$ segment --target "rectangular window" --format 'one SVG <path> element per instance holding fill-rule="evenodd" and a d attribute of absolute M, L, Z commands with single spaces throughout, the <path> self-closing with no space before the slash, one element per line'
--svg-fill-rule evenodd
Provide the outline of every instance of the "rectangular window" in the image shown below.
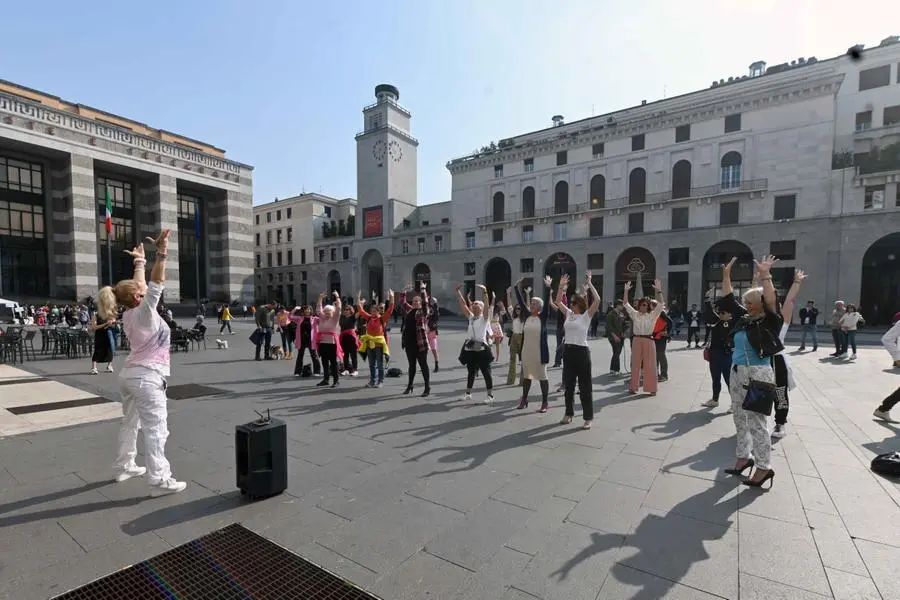
<path fill-rule="evenodd" d="M 266 219 L 267 223 L 271 223 L 272 221 L 272 214 L 273 213 L 270 212 L 266 213 Z"/>
<path fill-rule="evenodd" d="M 293 266 L 293 250 L 287 250 L 287 265 L 291 266 L 292 264 Z"/>
<path fill-rule="evenodd" d="M 438 253 L 443 251 L 443 237 L 439 235 L 435 235 L 437 236 L 434 236 L 434 242 L 435 252 L 439 252 Z"/>
<path fill-rule="evenodd" d="M 594 159 L 599 159 L 603 157 L 605 153 L 605 143 L 601 142 L 602 143 L 597 143 L 593 144 L 592 149 L 592 155 Z"/>
<path fill-rule="evenodd" d="M 409 240 L 403 239 L 405 240 L 401 240 L 401 254 L 405 255 L 409 253 Z"/>
<path fill-rule="evenodd" d="M 258 231 L 255 235 L 255 240 L 256 246 L 260 246 L 261 235 Z"/>
<path fill-rule="evenodd" d="M 772 241 L 770 244 L 770 254 L 781 260 L 795 260 L 796 256 L 796 241 Z"/>
<path fill-rule="evenodd" d="M 534 171 L 534 159 L 532 158 L 526 158 L 523 162 L 525 172 L 530 172 Z"/>
<path fill-rule="evenodd" d="M 893 125 L 900 123 L 900 105 L 885 107 L 883 113 L 883 124 L 885 127 Z"/>
<path fill-rule="evenodd" d="M 332 261 L 336 261 L 336 248 L 331 248 L 330 251 L 330 260 Z"/>
<path fill-rule="evenodd" d="M 318 258 L 320 263 L 324 263 L 325 261 L 325 250 L 321 248 L 318 252 Z"/>
<path fill-rule="evenodd" d="M 271 268 L 273 265 L 273 257 L 272 253 L 267 253 L 267 267 Z"/>
<path fill-rule="evenodd" d="M 645 134 L 640 134 L 631 137 L 631 147 L 632 151 L 640 151 L 645 149 Z"/>
<path fill-rule="evenodd" d="M 261 215 L 257 214 L 255 216 L 255 224 L 258 225 L 260 224 L 260 216 Z"/>
<path fill-rule="evenodd" d="M 796 194 L 791 194 L 789 195 L 775 196 L 774 201 L 774 212 L 773 216 L 774 220 L 795 219 L 796 203 Z"/>
<path fill-rule="evenodd" d="M 871 110 L 860 112 L 855 114 L 855 131 L 864 131 L 870 129 L 872 126 L 872 122 L 873 112 Z"/>
<path fill-rule="evenodd" d="M 896 195 L 895 202 L 895 206 L 900 207 L 900 185 L 896 185 L 896 192 L 895 197 Z"/>
<path fill-rule="evenodd" d="M 866 186 L 864 200 L 864 209 L 869 210 L 878 210 L 884 208 L 885 185 L 876 185 L 872 186 Z"/>
<path fill-rule="evenodd" d="M 465 249 L 475 249 L 475 232 L 465 232 Z"/>
<path fill-rule="evenodd" d="M 724 202 L 720 204 L 720 225 L 735 225 L 739 223 L 739 202 Z"/>
<path fill-rule="evenodd" d="M 282 212 L 281 210 L 277 210 L 276 213 L 276 221 L 280 221 L 282 218 Z"/>
<path fill-rule="evenodd" d="M 292 271 L 288 273 L 288 279 L 289 281 L 293 281 L 294 279 L 294 272 Z"/>
<path fill-rule="evenodd" d="M 884 65 L 865 70 L 859 71 L 859 91 L 862 91 L 890 85 L 890 73 L 891 65 Z"/>
<path fill-rule="evenodd" d="M 464 265 L 464 274 L 468 277 L 476 275 L 476 263 L 472 262 L 465 262 Z"/>
<path fill-rule="evenodd" d="M 495 165 L 494 168 L 494 178 L 502 178 L 503 176 L 503 165 Z"/>
<path fill-rule="evenodd" d="M 724 132 L 726 133 L 737 132 L 741 130 L 742 126 L 742 122 L 741 113 L 725 116 Z"/>
<path fill-rule="evenodd" d="M 283 266 L 283 255 L 281 251 L 276 252 L 276 258 L 277 266 L 279 267 Z"/>
<path fill-rule="evenodd" d="M 520 273 L 534 273 L 534 258 L 524 258 L 520 260 Z"/>
<path fill-rule="evenodd" d="M 256 268 L 261 268 L 262 264 L 262 256 L 259 254 L 257 254 L 256 257 Z"/>
<path fill-rule="evenodd" d="M 642 233 L 644 230 L 644 213 L 639 212 L 629 214 L 628 219 L 628 232 L 633 234 L 636 233 Z"/>
<path fill-rule="evenodd" d="M 602 237 L 604 228 L 604 221 L 603 217 L 592 217 L 589 222 L 589 237 Z"/>
<path fill-rule="evenodd" d="M 689 207 L 678 207 L 672 209 L 671 220 L 671 229 L 674 230 L 689 229 Z"/>
<path fill-rule="evenodd" d="M 553 229 L 554 233 L 554 241 L 563 241 L 567 240 L 567 222 L 556 222 Z"/>
<path fill-rule="evenodd" d="M 301 280 L 303 281 L 307 281 L 307 276 L 308 278 L 307 271 L 302 271 L 301 274 Z"/>
<path fill-rule="evenodd" d="M 503 228 L 492 229 L 492 242 L 494 245 L 503 244 Z"/>
<path fill-rule="evenodd" d="M 689 264 L 689 257 L 690 255 L 689 248 L 669 248 L 669 266 L 683 266 Z"/>
<path fill-rule="evenodd" d="M 331 218 L 332 214 L 332 211 L 331 207 L 325 206 L 324 209 L 324 216 L 327 218 Z"/>
<path fill-rule="evenodd" d="M 272 231 L 270 230 L 266 232 L 266 243 L 267 245 L 271 245 L 272 241 Z"/>
<path fill-rule="evenodd" d="M 286 232 L 286 236 L 287 242 L 292 242 L 293 237 L 292 234 L 292 228 L 287 228 Z"/>
<path fill-rule="evenodd" d="M 292 207 L 291 209 L 290 207 L 286 209 L 286 217 L 287 219 L 291 219 L 292 217 Z"/>
<path fill-rule="evenodd" d="M 530 243 L 534 241 L 534 229 L 533 225 L 526 225 L 522 227 L 522 243 Z"/>
<path fill-rule="evenodd" d="M 278 280 L 279 282 L 283 282 L 284 273 L 278 273 Z"/>
<path fill-rule="evenodd" d="M 561 152 L 557 152 L 557 166 L 562 166 L 567 164 L 567 151 L 559 151 Z"/>
<path fill-rule="evenodd" d="M 678 143 L 689 141 L 691 138 L 690 132 L 691 134 L 690 123 L 685 125 L 677 126 L 675 132 L 675 142 Z"/>
<path fill-rule="evenodd" d="M 350 256 L 350 249 L 348 246 L 344 246 L 343 248 L 342 246 L 342 260 L 349 260 Z"/>
<path fill-rule="evenodd" d="M 301 249 L 301 264 L 306 264 L 306 249 Z"/>
<path fill-rule="evenodd" d="M 601 271 L 604 267 L 604 255 L 600 253 L 587 254 L 587 269 L 594 271 Z"/>
<path fill-rule="evenodd" d="M 282 230 L 280 229 L 276 231 L 276 243 L 281 244 L 282 242 Z"/>
<path fill-rule="evenodd" d="M 418 253 L 422 253 L 426 252 L 426 245 L 425 238 L 417 238 L 417 251 Z"/>

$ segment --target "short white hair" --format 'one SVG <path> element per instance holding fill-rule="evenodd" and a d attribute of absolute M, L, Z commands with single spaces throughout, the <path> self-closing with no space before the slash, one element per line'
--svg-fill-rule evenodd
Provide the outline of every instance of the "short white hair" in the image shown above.
<path fill-rule="evenodd" d="M 542 298 L 538 297 L 534 297 L 529 301 L 532 303 L 536 303 L 538 307 L 538 310 L 542 310 L 544 305 L 544 302 Z"/>
<path fill-rule="evenodd" d="M 484 302 L 480 300 L 476 300 L 472 302 L 472 306 L 480 306 L 483 310 L 484 308 Z"/>
<path fill-rule="evenodd" d="M 752 298 L 755 300 L 762 301 L 764 291 L 762 287 L 752 287 L 744 292 L 742 295 L 742 298 L 745 303 Z"/>

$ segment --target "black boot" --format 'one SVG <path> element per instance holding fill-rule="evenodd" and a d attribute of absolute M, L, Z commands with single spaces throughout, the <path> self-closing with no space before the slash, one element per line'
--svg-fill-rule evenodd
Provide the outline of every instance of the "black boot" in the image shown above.
<path fill-rule="evenodd" d="M 410 382 L 403 393 L 405 395 L 406 395 L 410 394 L 413 390 L 413 383 Z"/>
<path fill-rule="evenodd" d="M 428 397 L 430 394 L 430 386 L 427 382 L 421 395 L 421 397 Z"/>
<path fill-rule="evenodd" d="M 329 378 L 327 377 L 325 378 L 317 384 L 317 387 L 321 387 L 328 386 L 329 384 Z"/>

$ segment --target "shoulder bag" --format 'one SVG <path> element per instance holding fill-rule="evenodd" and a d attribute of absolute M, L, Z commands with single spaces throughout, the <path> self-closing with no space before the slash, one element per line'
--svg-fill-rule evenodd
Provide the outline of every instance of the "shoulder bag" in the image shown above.
<path fill-rule="evenodd" d="M 747 385 L 744 386 L 746 391 L 745 397 L 742 403 L 742 409 L 769 416 L 771 416 L 776 396 L 776 385 L 773 383 L 755 380 L 751 376 Z M 745 360 L 748 371 L 750 366 L 749 361 L 748 344 L 744 342 Z"/>

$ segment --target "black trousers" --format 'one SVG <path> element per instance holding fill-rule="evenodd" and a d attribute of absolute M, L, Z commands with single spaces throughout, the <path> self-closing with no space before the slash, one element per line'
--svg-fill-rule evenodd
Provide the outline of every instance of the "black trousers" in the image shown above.
<path fill-rule="evenodd" d="M 666 355 L 666 350 L 668 339 L 666 338 L 662 338 L 654 340 L 656 351 L 657 364 L 659 377 L 667 378 L 668 368 L 668 363 Z"/>
<path fill-rule="evenodd" d="M 612 356 L 610 362 L 610 372 L 620 373 L 621 369 L 620 359 L 624 346 L 624 340 L 621 336 L 618 342 L 614 341 L 610 336 L 609 341 L 612 348 Z"/>
<path fill-rule="evenodd" d="M 408 362 L 408 386 L 412 387 L 417 370 L 417 364 L 422 373 L 423 380 L 427 389 L 430 385 L 430 373 L 427 361 L 428 355 L 428 351 L 420 352 L 417 345 L 411 348 L 406 346 L 405 350 Z"/>
<path fill-rule="evenodd" d="M 485 383 L 486 388 L 489 392 L 493 387 L 491 368 L 490 350 L 487 350 L 487 357 L 480 357 L 467 361 L 467 381 L 466 390 L 471 391 L 474 385 L 476 373 L 480 371 Z"/>
<path fill-rule="evenodd" d="M 329 375 L 335 383 L 338 381 L 339 373 L 337 359 L 337 344 L 320 343 L 318 347 L 320 356 L 322 361 L 323 381 L 328 381 Z"/>
<path fill-rule="evenodd" d="M 878 410 L 884 412 L 888 412 L 896 405 L 900 402 L 900 388 L 898 388 L 883 401 Z"/>
<path fill-rule="evenodd" d="M 775 415 L 775 423 L 782 425 L 786 424 L 789 410 L 788 385 L 788 375 L 787 368 L 784 357 L 780 355 L 774 355 L 772 360 L 775 377 L 776 390 Z"/>
<path fill-rule="evenodd" d="M 726 392 L 728 391 L 730 383 L 730 375 L 732 364 L 730 352 L 725 352 L 714 350 L 710 350 L 710 356 L 709 367 L 712 380 L 712 398 L 718 401 L 722 386 L 721 379 L 725 381 Z"/>
<path fill-rule="evenodd" d="M 319 358 L 316 352 L 312 348 L 309 341 L 303 340 L 299 348 L 297 348 L 297 357 L 296 357 L 294 374 L 299 376 L 302 372 L 304 354 L 307 349 L 310 355 L 314 375 L 317 375 L 321 373 L 321 368 Z"/>
<path fill-rule="evenodd" d="M 699 344 L 699 327 L 694 327 L 688 326 L 687 339 L 688 345 L 690 345 L 692 336 L 695 344 Z"/>
<path fill-rule="evenodd" d="M 578 385 L 584 420 L 588 421 L 593 419 L 593 410 L 590 351 L 588 347 L 566 344 L 564 347 L 563 368 L 562 378 L 564 386 L 565 410 L 565 416 L 574 416 L 574 396 L 576 381 Z"/>
<path fill-rule="evenodd" d="M 565 340 L 564 339 L 564 326 L 557 326 L 556 331 L 556 335 L 555 337 L 557 346 L 555 351 L 554 360 L 554 366 L 559 366 L 561 361 L 563 358 L 563 352 Z"/>
<path fill-rule="evenodd" d="M 356 341 L 353 336 L 342 334 L 340 338 L 341 346 L 344 357 L 343 362 L 343 370 L 356 373 L 358 365 L 358 347 Z"/>
<path fill-rule="evenodd" d="M 705 328 L 704 345 L 708 345 L 709 343 L 710 337 L 711 335 L 712 325 L 706 323 Z"/>

